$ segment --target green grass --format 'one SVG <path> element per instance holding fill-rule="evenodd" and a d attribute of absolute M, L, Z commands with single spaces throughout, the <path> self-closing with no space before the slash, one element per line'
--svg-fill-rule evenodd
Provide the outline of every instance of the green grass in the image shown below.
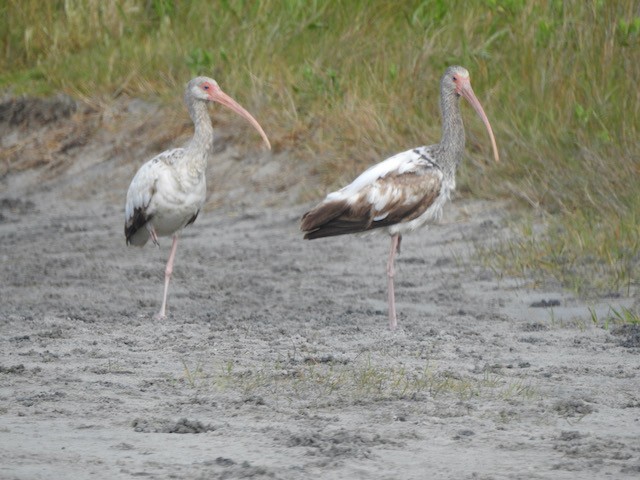
<path fill-rule="evenodd" d="M 533 387 L 521 379 L 511 378 L 495 373 L 486 372 L 481 375 L 461 375 L 448 371 L 439 371 L 428 364 L 412 367 L 386 357 L 367 354 L 356 358 L 352 361 L 329 362 L 308 360 L 298 364 L 267 362 L 256 368 L 237 369 L 231 361 L 221 365 L 205 367 L 200 362 L 190 366 L 184 362 L 184 382 L 192 388 L 202 391 L 213 390 L 235 392 L 246 398 L 258 398 L 265 396 L 310 402 L 334 402 L 338 400 L 349 402 L 370 401 L 382 401 L 396 399 L 417 400 L 421 401 L 425 398 L 467 400 L 478 397 L 508 399 L 517 397 L 523 399 L 535 397 L 537 393 Z"/>
<path fill-rule="evenodd" d="M 608 313 L 603 317 L 599 317 L 595 309 L 591 308 L 589 310 L 592 324 L 596 326 L 601 326 L 608 330 L 611 325 L 619 326 L 622 325 L 640 325 L 640 315 L 632 309 L 624 307 L 617 307 L 619 308 L 610 307 Z"/>
<path fill-rule="evenodd" d="M 490 162 L 490 144 L 480 122 L 468 107 L 464 107 L 468 135 L 467 158 L 460 172 L 459 190 L 474 197 L 515 199 L 530 212 L 517 237 L 495 255 L 494 266 L 503 272 L 554 278 L 579 292 L 606 291 L 636 292 L 639 282 L 640 238 L 638 180 L 640 172 L 640 7 L 637 0 L 552 0 L 533 2 L 523 0 L 411 1 L 228 0 L 180 2 L 172 0 L 66 1 L 6 0 L 0 3 L 0 87 L 16 93 L 45 94 L 61 90 L 82 97 L 130 95 L 157 98 L 178 105 L 183 83 L 194 74 L 209 74 L 259 118 L 277 150 L 293 150 L 329 188 L 351 179 L 360 169 L 397 151 L 439 140 L 438 79 L 447 64 L 460 63 L 471 71 L 474 88 L 492 122 L 503 160 L 499 166 Z M 543 220 L 550 228 L 535 236 L 527 225 Z"/>

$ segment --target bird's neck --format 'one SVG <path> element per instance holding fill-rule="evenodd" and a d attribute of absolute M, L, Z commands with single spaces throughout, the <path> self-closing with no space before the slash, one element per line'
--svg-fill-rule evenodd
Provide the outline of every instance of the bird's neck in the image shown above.
<path fill-rule="evenodd" d="M 208 159 L 213 150 L 213 126 L 208 112 L 206 103 L 201 101 L 194 101 L 188 104 L 189 112 L 195 128 L 194 135 L 185 148 L 189 154 L 185 156 L 191 164 L 189 170 L 199 175 L 203 175 L 206 170 Z"/>
<path fill-rule="evenodd" d="M 440 146 L 442 150 L 442 167 L 446 175 L 454 178 L 456 169 L 463 157 L 465 142 L 465 135 L 463 123 L 460 111 L 459 97 L 454 93 L 448 95 L 446 94 L 441 95 L 442 135 Z"/>

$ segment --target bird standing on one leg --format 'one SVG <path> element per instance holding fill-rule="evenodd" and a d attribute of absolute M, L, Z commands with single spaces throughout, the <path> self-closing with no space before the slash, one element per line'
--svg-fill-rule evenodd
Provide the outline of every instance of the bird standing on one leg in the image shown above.
<path fill-rule="evenodd" d="M 150 238 L 158 246 L 158 236 L 173 236 L 173 241 L 166 267 L 163 300 L 157 318 L 165 318 L 168 289 L 178 243 L 178 235 L 183 228 L 195 221 L 206 199 L 206 179 L 205 175 L 208 159 L 213 150 L 213 128 L 207 109 L 207 102 L 218 102 L 247 119 L 258 131 L 269 149 L 270 143 L 261 126 L 246 110 L 221 90 L 217 83 L 209 77 L 197 77 L 188 82 L 183 96 L 195 128 L 194 135 L 185 147 L 168 150 L 156 156 L 141 166 L 132 180 L 128 190 L 126 199 L 124 231 L 127 245 L 144 246 Z"/>
<path fill-rule="evenodd" d="M 455 171 L 463 156 L 465 140 L 465 133 L 459 107 L 459 96 L 467 99 L 483 121 L 490 136 L 496 162 L 500 160 L 491 126 L 481 105 L 473 92 L 467 70 L 459 66 L 448 67 L 440 81 L 440 104 L 442 116 L 442 137 L 440 143 L 429 146 L 423 146 L 397 154 L 369 168 L 348 185 L 337 191 L 328 194 L 324 200 L 302 217 L 301 230 L 305 233 L 304 239 L 312 239 L 361 232 L 381 228 L 391 235 L 391 246 L 387 264 L 389 324 L 392 331 L 397 325 L 393 277 L 395 255 L 399 250 L 402 234 L 438 220 L 441 216 L 443 207 L 455 187 Z"/>

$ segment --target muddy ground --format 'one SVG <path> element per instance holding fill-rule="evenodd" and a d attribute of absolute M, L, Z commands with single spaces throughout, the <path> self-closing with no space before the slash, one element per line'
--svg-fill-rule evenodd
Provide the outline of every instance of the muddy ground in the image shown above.
<path fill-rule="evenodd" d="M 257 142 L 239 147 L 238 140 L 253 133 L 238 124 L 219 129 L 219 147 L 209 167 L 209 201 L 195 224 L 183 233 L 170 292 L 168 318 L 153 320 L 161 300 L 163 271 L 171 239 L 162 240 L 160 248 L 126 248 L 123 236 L 123 208 L 127 185 L 140 164 L 154 153 L 184 140 L 190 132 L 184 112 L 171 114 L 135 99 L 87 107 L 61 97 L 45 101 L 5 98 L 0 109 L 0 453 L 0 479 L 94 478 L 285 479 L 565 479 L 638 478 L 640 474 L 640 335 L 636 327 L 609 320 L 612 308 L 638 306 L 634 296 L 582 299 L 552 288 L 533 290 L 526 279 L 511 279 L 477 265 L 473 248 L 506 235 L 504 205 L 457 199 L 450 205 L 441 224 L 405 237 L 396 275 L 399 330 L 387 330 L 385 265 L 389 239 L 375 235 L 303 242 L 297 226 L 314 180 L 303 164 L 284 152 L 263 152 Z"/>

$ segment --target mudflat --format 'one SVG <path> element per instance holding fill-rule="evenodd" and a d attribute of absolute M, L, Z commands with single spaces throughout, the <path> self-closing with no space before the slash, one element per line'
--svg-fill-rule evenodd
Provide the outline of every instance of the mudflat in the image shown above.
<path fill-rule="evenodd" d="M 526 278 L 513 279 L 482 267 L 474 258 L 474 249 L 507 234 L 504 204 L 454 199 L 441 223 L 404 237 L 395 284 L 400 328 L 392 333 L 387 326 L 385 262 L 390 240 L 382 234 L 303 241 L 298 227 L 314 180 L 303 163 L 285 151 L 273 153 L 237 145 L 238 128 L 219 129 L 218 147 L 209 169 L 209 200 L 194 225 L 183 231 L 170 290 L 167 319 L 156 320 L 170 239 L 161 239 L 161 247 L 127 248 L 123 236 L 124 200 L 129 180 L 143 162 L 177 140 L 157 122 L 167 112 L 138 100 L 122 101 L 106 109 L 82 106 L 63 98 L 44 101 L 13 99 L 4 101 L 0 132 L 4 163 L 0 182 L 0 477 L 9 479 L 124 478 L 425 479 L 566 479 L 637 478 L 640 473 L 640 330 L 637 325 L 595 324 L 591 318 L 606 318 L 612 307 L 634 306 L 634 298 L 580 298 L 551 286 L 535 289 Z"/>

